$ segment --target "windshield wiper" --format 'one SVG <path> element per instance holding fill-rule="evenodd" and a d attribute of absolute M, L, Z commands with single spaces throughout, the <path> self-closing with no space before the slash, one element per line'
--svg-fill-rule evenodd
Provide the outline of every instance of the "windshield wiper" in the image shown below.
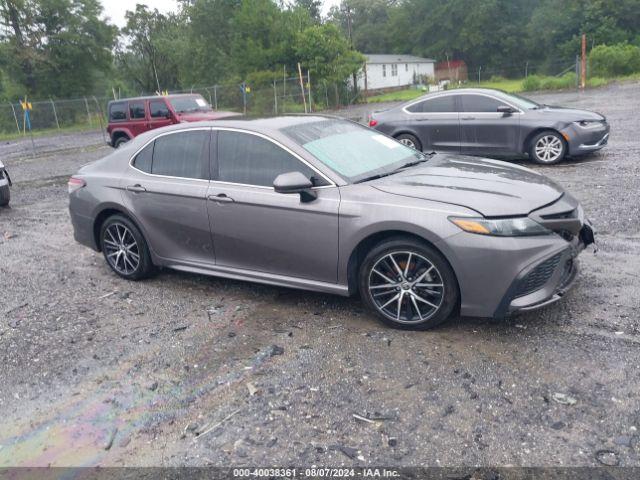
<path fill-rule="evenodd" d="M 392 175 L 404 170 L 408 168 L 427 161 L 434 155 L 438 152 L 431 152 L 427 154 L 420 153 L 421 157 L 417 160 L 410 162 L 399 167 L 389 172 L 374 175 L 358 180 L 352 183 L 361 183 Z"/>
<path fill-rule="evenodd" d="M 358 180 L 352 183 L 362 183 L 373 180 L 381 178 L 397 173 L 397 169 L 393 171 L 374 175 Z"/>

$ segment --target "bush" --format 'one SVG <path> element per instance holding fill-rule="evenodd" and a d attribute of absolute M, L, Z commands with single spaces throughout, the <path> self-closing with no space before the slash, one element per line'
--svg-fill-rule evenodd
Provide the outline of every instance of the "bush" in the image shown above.
<path fill-rule="evenodd" d="M 531 75 L 523 80 L 522 85 L 522 91 L 533 91 L 540 90 L 541 86 L 541 77 L 537 75 Z"/>
<path fill-rule="evenodd" d="M 640 71 L 640 47 L 624 43 L 609 46 L 605 45 L 599 45 L 593 48 L 589 55 L 590 75 L 605 77 L 609 77 L 629 75 Z"/>

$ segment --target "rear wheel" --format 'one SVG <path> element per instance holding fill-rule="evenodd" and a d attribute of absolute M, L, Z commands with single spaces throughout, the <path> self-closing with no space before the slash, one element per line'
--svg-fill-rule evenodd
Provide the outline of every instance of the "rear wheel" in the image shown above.
<path fill-rule="evenodd" d="M 420 241 L 409 238 L 395 238 L 383 242 L 372 249 L 365 258 L 359 271 L 359 290 L 364 303 L 372 311 L 386 324 L 395 328 L 423 330 L 436 326 L 447 320 L 457 306 L 459 295 L 459 290 L 453 270 L 439 252 Z"/>
<path fill-rule="evenodd" d="M 118 148 L 124 144 L 125 143 L 129 141 L 129 138 L 125 136 L 121 136 L 117 138 L 114 143 L 114 148 Z"/>
<path fill-rule="evenodd" d="M 4 186 L 0 186 L 0 207 L 3 207 L 8 205 L 10 201 L 10 189 L 9 185 L 2 185 Z"/>
<path fill-rule="evenodd" d="M 534 160 L 536 163 L 548 165 L 559 163 L 564 158 L 566 151 L 566 143 L 560 134 L 554 131 L 545 131 L 538 134 L 532 139 L 529 152 L 530 158 Z"/>
<path fill-rule="evenodd" d="M 422 146 L 420 142 L 414 135 L 410 134 L 400 134 L 395 138 L 401 143 L 409 147 L 422 152 Z"/>
<path fill-rule="evenodd" d="M 151 260 L 147 244 L 142 234 L 135 224 L 123 215 L 113 215 L 104 222 L 100 230 L 101 249 L 108 264 L 115 273 L 128 280 L 137 280 L 147 277 L 153 273 L 154 267 Z"/>

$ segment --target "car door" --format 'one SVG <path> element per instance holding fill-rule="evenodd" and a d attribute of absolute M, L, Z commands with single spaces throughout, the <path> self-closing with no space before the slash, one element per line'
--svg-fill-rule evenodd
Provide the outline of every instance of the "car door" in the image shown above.
<path fill-rule="evenodd" d="M 461 141 L 461 151 L 464 153 L 480 155 L 500 155 L 513 154 L 518 152 L 520 125 L 520 110 L 495 97 L 482 94 L 459 94 Z M 509 113 L 498 112 L 498 107 L 508 107 L 513 108 L 513 112 Z"/>
<path fill-rule="evenodd" d="M 129 120 L 128 125 L 131 132 L 135 137 L 147 131 L 148 127 L 145 104 L 145 100 L 128 101 L 129 109 Z"/>
<path fill-rule="evenodd" d="M 216 265 L 333 283 L 337 282 L 338 216 L 340 198 L 339 189 L 292 151 L 265 136 L 251 132 L 229 129 L 217 129 L 213 136 L 216 147 L 213 164 L 214 175 L 208 191 L 208 208 L 216 256 Z M 272 182 L 279 174 L 298 171 L 322 186 L 314 187 L 317 199 L 304 202 L 300 194 L 275 193 Z"/>
<path fill-rule="evenodd" d="M 148 123 L 149 129 L 154 129 L 164 127 L 173 123 L 170 110 L 169 109 L 164 98 L 155 99 L 149 100 L 149 121 Z"/>
<path fill-rule="evenodd" d="M 404 107 L 413 130 L 417 132 L 424 151 L 457 152 L 460 148 L 460 138 L 459 119 L 454 94 L 443 94 Z"/>
<path fill-rule="evenodd" d="M 169 263 L 185 263 L 195 265 L 214 263 L 214 255 L 208 215 L 206 197 L 209 185 L 210 167 L 209 154 L 210 128 L 197 128 L 164 134 L 156 138 L 136 154 L 121 184 L 125 205 L 140 224 L 147 240 L 154 253 Z"/>

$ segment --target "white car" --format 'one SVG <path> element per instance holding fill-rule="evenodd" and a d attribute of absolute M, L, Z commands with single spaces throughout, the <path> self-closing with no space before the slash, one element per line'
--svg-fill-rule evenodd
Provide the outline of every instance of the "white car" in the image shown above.
<path fill-rule="evenodd" d="M 10 192 L 11 180 L 7 171 L 3 163 L 0 160 L 0 207 L 8 206 L 10 199 Z"/>

